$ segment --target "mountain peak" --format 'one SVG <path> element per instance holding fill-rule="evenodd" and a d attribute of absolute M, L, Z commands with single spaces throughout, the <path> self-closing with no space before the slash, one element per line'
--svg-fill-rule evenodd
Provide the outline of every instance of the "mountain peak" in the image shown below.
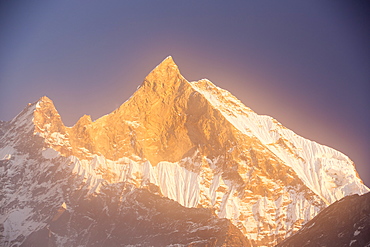
<path fill-rule="evenodd" d="M 43 137 L 48 140 L 49 144 L 59 151 L 59 148 L 56 148 L 57 144 L 55 144 L 60 142 L 60 137 L 57 135 L 64 135 L 66 132 L 65 127 L 62 121 L 61 117 L 56 109 L 52 100 L 46 96 L 42 96 L 35 104 L 35 107 L 33 112 L 33 116 L 32 120 L 34 125 L 34 132 Z M 54 135 L 55 137 L 50 137 Z M 58 136 L 57 139 L 55 136 Z"/>
<path fill-rule="evenodd" d="M 53 103 L 51 99 L 50 100 L 47 96 L 43 96 L 36 101 L 32 103 L 28 103 L 28 105 L 24 108 L 22 112 L 17 115 L 16 117 L 11 120 L 11 123 L 17 123 L 17 125 L 22 124 L 28 123 L 35 120 L 34 119 L 35 115 L 40 115 L 39 112 L 43 112 L 48 111 L 56 112 L 56 110 Z"/>
<path fill-rule="evenodd" d="M 179 71 L 178 67 L 174 61 L 172 57 L 173 56 L 168 56 L 158 65 L 154 68 L 150 74 L 154 72 L 157 72 L 165 70 L 170 71 L 175 71 L 179 73 Z"/>
<path fill-rule="evenodd" d="M 36 102 L 49 102 L 53 103 L 53 101 L 49 98 L 47 96 L 43 96 Z"/>
<path fill-rule="evenodd" d="M 76 126 L 81 127 L 79 126 L 84 126 L 88 124 L 91 124 L 92 122 L 91 116 L 90 115 L 86 115 L 86 114 L 84 115 L 79 119 L 75 125 Z"/>
<path fill-rule="evenodd" d="M 46 96 L 42 96 L 39 100 L 34 103 L 35 105 L 35 107 L 34 114 L 38 112 L 43 112 L 45 115 L 45 113 L 50 114 L 59 115 L 56 109 L 52 100 Z"/>
<path fill-rule="evenodd" d="M 144 85 L 149 84 L 149 86 L 153 86 L 155 84 L 171 84 L 175 83 L 180 79 L 184 79 L 179 70 L 178 67 L 171 56 L 169 56 L 166 58 L 150 72 L 148 76 L 145 78 Z"/>
<path fill-rule="evenodd" d="M 165 58 L 158 66 L 163 66 L 161 65 L 166 66 L 174 66 L 178 67 L 177 66 L 172 57 L 173 56 L 169 56 Z"/>

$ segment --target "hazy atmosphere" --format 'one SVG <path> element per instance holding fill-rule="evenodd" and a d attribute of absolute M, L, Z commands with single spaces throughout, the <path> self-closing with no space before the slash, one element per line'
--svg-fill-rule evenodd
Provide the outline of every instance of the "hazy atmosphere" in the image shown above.
<path fill-rule="evenodd" d="M 93 120 L 111 112 L 128 99 L 152 69 L 169 55 L 173 57 L 184 77 L 190 81 L 206 78 L 218 86 L 229 91 L 254 111 L 274 117 L 289 129 L 304 137 L 334 148 L 346 154 L 355 162 L 357 170 L 367 186 L 370 186 L 370 156 L 369 151 L 370 127 L 370 82 L 370 32 L 368 26 L 369 6 L 360 1 L 190 1 L 2 1 L 0 7 L 0 120 L 9 121 L 14 117 L 30 102 L 34 102 L 45 95 L 52 99 L 65 124 L 72 127 L 83 114 L 91 115 Z"/>

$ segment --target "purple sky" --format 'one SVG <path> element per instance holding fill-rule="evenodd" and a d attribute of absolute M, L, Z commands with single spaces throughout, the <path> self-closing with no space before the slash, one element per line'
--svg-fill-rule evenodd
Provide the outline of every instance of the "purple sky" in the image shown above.
<path fill-rule="evenodd" d="M 80 0 L 46 1 L 1 1 L 0 8 L 0 120 L 10 120 L 28 104 L 45 95 L 53 100 L 66 125 L 71 126 L 84 114 L 90 114 L 95 119 L 114 110 L 132 94 L 151 70 L 168 55 L 172 55 L 184 76 L 189 80 L 208 78 L 217 85 L 228 90 L 259 114 L 270 115 L 298 134 L 344 152 L 355 162 L 361 178 L 370 186 L 370 110 L 370 55 L 369 6 L 363 1 L 181 1 L 94 1 Z"/>

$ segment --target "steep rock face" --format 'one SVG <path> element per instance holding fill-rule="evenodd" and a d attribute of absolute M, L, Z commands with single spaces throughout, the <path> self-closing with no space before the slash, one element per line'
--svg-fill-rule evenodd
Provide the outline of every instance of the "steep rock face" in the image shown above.
<path fill-rule="evenodd" d="M 346 197 L 334 203 L 322 211 L 313 219 L 303 226 L 304 227 L 295 234 L 276 246 L 278 247 L 301 246 L 346 246 L 357 247 L 370 246 L 370 192 L 363 195 L 354 195 Z"/>
<path fill-rule="evenodd" d="M 153 188 L 164 196 L 179 202 L 182 206 L 212 208 L 218 216 L 230 219 L 250 241 L 252 246 L 272 246 L 296 231 L 330 203 L 347 195 L 367 192 L 368 188 L 362 184 L 350 159 L 340 152 L 300 137 L 270 117 L 258 115 L 245 106 L 228 92 L 217 87 L 206 79 L 195 82 L 188 82 L 182 76 L 170 56 L 152 71 L 132 97 L 113 112 L 93 122 L 89 116 L 84 116 L 71 128 L 65 127 L 51 101 L 45 97 L 30 105 L 6 126 L 6 131 L 0 141 L 0 156 L 6 164 L 1 181 L 10 186 L 9 178 L 18 172 L 19 164 L 53 164 L 55 160 L 63 160 L 64 179 L 48 181 L 57 184 L 73 177 L 69 190 L 59 194 L 53 207 L 69 200 L 73 191 L 81 196 L 99 195 L 106 184 L 124 183 L 141 188 Z M 10 198 L 1 222 L 9 220 L 13 205 L 17 204 L 18 197 L 23 196 L 25 201 L 31 202 L 31 195 L 22 190 L 18 195 L 14 184 L 14 189 L 3 192 L 17 194 Z M 40 225 L 29 229 L 38 230 L 45 226 L 45 220 L 40 220 Z M 7 233 L 4 237 L 8 242 L 16 236 Z M 28 230 L 17 235 L 28 236 L 32 231 Z M 24 159 L 28 155 L 33 161 Z M 29 187 L 34 181 L 29 179 Z M 48 161 L 39 161 L 40 157 Z M 50 171 L 50 180 L 54 173 Z"/>

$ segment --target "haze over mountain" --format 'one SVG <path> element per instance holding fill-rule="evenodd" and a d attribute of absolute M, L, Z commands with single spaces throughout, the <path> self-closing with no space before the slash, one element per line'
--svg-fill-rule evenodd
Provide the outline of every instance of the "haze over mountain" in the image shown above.
<path fill-rule="evenodd" d="M 298 230 L 328 205 L 348 195 L 364 193 L 370 191 L 362 182 L 352 161 L 342 153 L 299 136 L 271 117 L 257 114 L 244 105 L 229 92 L 218 87 L 206 79 L 190 82 L 184 78 L 172 58 L 168 57 L 147 76 L 142 84 L 132 96 L 116 110 L 94 121 L 88 116 L 84 116 L 72 127 L 66 127 L 51 100 L 45 96 L 29 105 L 11 121 L 2 123 L 0 127 L 1 193 L 0 203 L 2 207 L 0 222 L 3 232 L 0 239 L 5 246 L 28 244 L 43 240 L 58 246 L 99 245 L 137 244 L 168 245 L 174 244 L 193 245 L 201 244 L 222 245 L 234 244 L 257 246 L 273 246 Z M 130 216 L 133 238 L 127 237 L 126 227 L 119 224 Z M 162 209 L 167 207 L 177 209 L 190 217 L 176 217 L 177 212 Z M 175 229 L 167 243 L 163 240 L 170 229 Z"/>

